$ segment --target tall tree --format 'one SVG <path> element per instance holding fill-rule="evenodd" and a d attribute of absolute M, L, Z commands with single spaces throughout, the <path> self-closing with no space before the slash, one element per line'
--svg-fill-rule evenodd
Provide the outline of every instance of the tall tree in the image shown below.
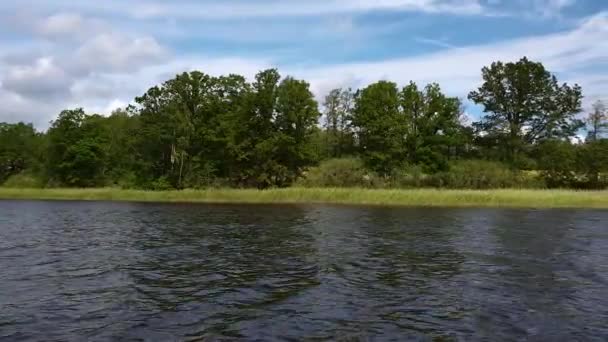
<path fill-rule="evenodd" d="M 323 125 L 326 131 L 326 143 L 329 157 L 341 157 L 343 154 L 352 152 L 353 144 L 353 135 L 350 123 L 352 116 L 354 101 L 354 95 L 351 89 L 338 89 L 331 90 L 324 100 L 324 109 L 325 119 Z"/>
<path fill-rule="evenodd" d="M 14 124 L 0 123 L 0 185 L 9 177 L 27 170 L 31 171 L 39 168 L 41 155 L 38 153 L 41 146 L 41 137 L 35 130 L 32 124 L 18 123 Z"/>
<path fill-rule="evenodd" d="M 533 144 L 546 139 L 563 139 L 573 137 L 582 126 L 582 122 L 575 117 L 581 110 L 582 93 L 579 85 L 558 84 L 557 78 L 553 75 L 540 63 L 531 61 L 525 57 L 517 62 L 511 63 L 494 62 L 491 66 L 482 68 L 483 85 L 470 93 L 468 98 L 475 103 L 483 106 L 486 114 L 481 120 L 475 124 L 481 134 L 495 138 L 498 143 L 498 147 L 505 150 L 505 157 L 512 162 L 516 161 L 518 155 L 526 145 Z"/>
<path fill-rule="evenodd" d="M 447 162 L 450 155 L 450 148 L 455 147 L 462 143 L 462 126 L 460 122 L 461 112 L 460 108 L 461 104 L 459 98 L 449 97 L 443 94 L 438 84 L 428 84 L 422 92 L 413 81 L 401 91 L 401 105 L 407 129 L 406 136 L 406 142 L 408 158 L 411 164 L 421 164 L 432 172 L 447 169 Z"/>
<path fill-rule="evenodd" d="M 592 111 L 589 115 L 586 122 L 588 134 L 587 139 L 592 142 L 596 141 L 599 139 L 601 139 L 608 130 L 608 114 L 605 107 L 604 103 L 600 100 L 599 100 L 592 105 Z"/>
<path fill-rule="evenodd" d="M 232 149 L 235 159 L 235 171 L 232 177 L 235 183 L 240 186 L 249 186 L 263 188 L 274 184 L 273 176 L 284 171 L 273 158 L 276 154 L 279 147 L 277 138 L 275 122 L 277 97 L 280 75 L 276 69 L 269 69 L 259 72 L 255 77 L 255 81 L 251 86 L 251 91 L 245 95 L 244 103 L 240 111 L 237 129 L 234 137 Z"/>
<path fill-rule="evenodd" d="M 367 165 L 375 171 L 386 175 L 403 164 L 407 157 L 407 151 L 405 147 L 405 139 L 407 132 L 407 124 L 400 112 L 400 103 L 399 92 L 395 83 L 386 81 L 379 81 L 359 91 L 356 98 L 353 120 L 353 124 L 358 130 L 360 152 Z"/>
<path fill-rule="evenodd" d="M 81 108 L 71 110 L 65 110 L 60 113 L 58 119 L 53 122 L 48 132 L 48 169 L 50 179 L 63 185 L 80 187 L 97 186 L 103 186 L 105 181 L 106 161 L 107 154 L 106 150 L 108 133 L 103 123 L 103 117 L 98 115 L 87 116 Z"/>
<path fill-rule="evenodd" d="M 278 155 L 278 162 L 282 164 L 287 172 L 285 178 L 278 180 L 277 185 L 287 185 L 294 181 L 302 172 L 304 167 L 311 164 L 314 160 L 314 147 L 311 140 L 314 129 L 320 116 L 317 104 L 307 82 L 287 77 L 280 84 L 277 90 L 277 98 L 275 123 L 279 134 L 280 140 Z"/>
<path fill-rule="evenodd" d="M 153 179 L 166 178 L 175 188 L 182 188 L 191 171 L 202 164 L 213 165 L 218 162 L 216 153 L 224 147 L 224 141 L 217 137 L 222 127 L 219 123 L 224 114 L 220 107 L 221 100 L 218 88 L 219 80 L 215 78 L 198 71 L 183 73 L 157 87 L 153 87 L 144 95 L 135 99 L 139 106 L 138 111 L 141 117 L 141 157 L 144 175 Z"/>

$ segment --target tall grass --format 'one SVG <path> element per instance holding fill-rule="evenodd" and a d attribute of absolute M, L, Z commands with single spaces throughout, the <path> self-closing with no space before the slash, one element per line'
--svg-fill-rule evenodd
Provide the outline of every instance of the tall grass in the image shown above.
<path fill-rule="evenodd" d="M 112 188 L 90 189 L 24 189 L 0 188 L 0 199 L 79 200 L 139 201 L 144 202 L 179 202 L 261 204 L 314 204 L 318 203 L 333 204 L 409 206 L 444 207 L 503 207 L 536 208 L 608 208 L 608 192 L 604 191 L 535 190 L 451 190 L 427 189 L 395 190 L 351 188 L 296 188 L 261 190 L 237 189 L 184 190 L 180 191 L 156 191 L 124 190 Z"/>

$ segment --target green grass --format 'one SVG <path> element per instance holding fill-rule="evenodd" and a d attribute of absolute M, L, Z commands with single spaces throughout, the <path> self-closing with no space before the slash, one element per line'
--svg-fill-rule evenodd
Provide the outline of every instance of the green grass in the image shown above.
<path fill-rule="evenodd" d="M 399 190 L 381 190 L 338 188 L 334 189 L 320 188 L 295 188 L 263 190 L 219 189 L 202 190 L 158 191 L 124 190 L 112 188 L 90 189 L 28 189 L 0 188 L 0 199 L 76 200 L 130 201 L 147 202 L 169 202 L 271 204 L 314 204 L 318 203 L 333 204 L 447 207 L 504 207 L 527 208 L 608 208 L 608 192 L 604 191 L 535 190 L 449 190 L 427 189 Z"/>

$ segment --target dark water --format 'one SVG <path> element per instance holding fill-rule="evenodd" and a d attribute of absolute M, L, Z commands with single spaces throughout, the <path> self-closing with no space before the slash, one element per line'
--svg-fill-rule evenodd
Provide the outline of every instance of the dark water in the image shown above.
<path fill-rule="evenodd" d="M 0 341 L 54 341 L 311 340 L 385 341 L 422 340 L 465 340 L 606 341 L 608 337 L 608 212 L 575 210 L 458 210 L 336 207 L 326 206 L 226 206 L 0 201 Z"/>

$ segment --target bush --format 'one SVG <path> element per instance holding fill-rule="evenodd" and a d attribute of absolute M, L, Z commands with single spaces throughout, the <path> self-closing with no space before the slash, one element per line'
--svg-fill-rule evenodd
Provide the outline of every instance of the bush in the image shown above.
<path fill-rule="evenodd" d="M 173 188 L 167 177 L 163 176 L 155 180 L 150 184 L 151 189 L 154 190 L 159 191 L 172 190 Z"/>
<path fill-rule="evenodd" d="M 339 159 L 331 159 L 323 162 L 317 167 L 312 168 L 307 171 L 304 176 L 297 184 L 298 185 L 309 187 L 382 187 L 383 181 L 372 172 L 366 169 L 363 163 L 360 159 L 352 158 L 341 158 Z"/>
<path fill-rule="evenodd" d="M 42 179 L 34 175 L 26 173 L 21 173 L 9 177 L 2 185 L 3 187 L 12 188 L 44 188 L 44 183 Z"/>
<path fill-rule="evenodd" d="M 542 187 L 542 183 L 537 177 L 514 170 L 503 164 L 496 162 L 477 160 L 451 162 L 449 171 L 438 173 L 432 176 L 430 182 L 433 186 L 438 187 L 461 189 L 485 189 L 508 188 L 533 188 Z"/>
<path fill-rule="evenodd" d="M 429 183 L 429 175 L 424 173 L 424 170 L 422 166 L 415 165 L 395 171 L 391 174 L 390 179 L 388 186 L 392 188 L 414 188 L 427 187 L 431 186 Z"/>
<path fill-rule="evenodd" d="M 576 188 L 579 181 L 576 171 L 577 167 L 576 155 L 577 157 L 577 147 L 569 142 L 561 141 L 546 141 L 538 146 L 538 165 L 541 171 L 542 176 L 549 188 Z"/>

